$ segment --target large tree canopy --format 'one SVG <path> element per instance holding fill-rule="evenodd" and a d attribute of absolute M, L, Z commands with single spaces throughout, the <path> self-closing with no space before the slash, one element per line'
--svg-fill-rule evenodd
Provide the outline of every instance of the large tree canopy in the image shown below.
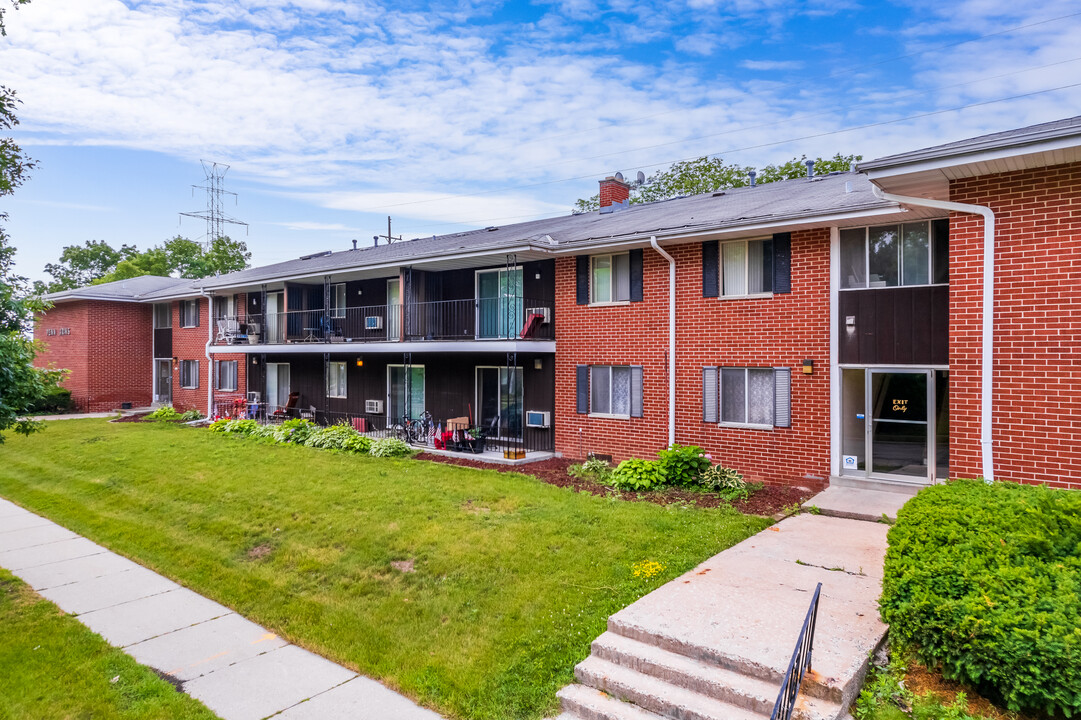
<path fill-rule="evenodd" d="M 40 299 L 29 295 L 27 279 L 15 274 L 13 269 L 15 250 L 10 244 L 3 224 L 8 214 L 0 212 L 0 443 L 3 443 L 3 432 L 10 429 L 26 434 L 42 429 L 42 424 L 23 418 L 28 408 L 45 395 L 48 388 L 55 385 L 61 373 L 57 372 L 34 368 L 35 347 L 30 335 L 34 314 L 46 308 Z M 25 182 L 34 164 L 12 138 L 4 137 L 0 139 L 0 198 L 10 195 Z M 13 90 L 0 85 L 0 132 L 5 134 L 19 124 L 15 110 L 18 101 Z M 0 8 L 0 35 L 4 35 L 3 14 Z M 14 5 L 24 4 L 29 0 L 18 0 Z"/>
<path fill-rule="evenodd" d="M 134 246 L 124 245 L 117 249 L 100 240 L 87 241 L 82 245 L 65 246 L 57 263 L 49 263 L 44 267 L 54 280 L 49 283 L 38 283 L 36 287 L 40 292 L 55 292 L 72 288 L 147 275 L 172 276 L 187 278 L 200 278 L 247 268 L 251 255 L 243 241 L 235 241 L 228 237 L 217 238 L 207 249 L 203 244 L 178 236 L 141 252 Z"/>
<path fill-rule="evenodd" d="M 754 167 L 735 164 L 725 164 L 722 158 L 704 156 L 699 158 L 675 163 L 665 170 L 656 172 L 641 186 L 632 188 L 630 194 L 630 204 L 643 204 L 688 195 L 693 195 L 749 185 L 749 173 Z M 768 165 L 757 171 L 756 182 L 760 184 L 806 176 L 807 157 L 803 156 L 778 165 Z M 816 174 L 850 170 L 853 163 L 863 159 L 858 155 L 842 155 L 838 153 L 832 158 L 815 158 L 814 169 Z M 587 212 L 599 209 L 599 194 L 576 202 L 573 213 Z"/>

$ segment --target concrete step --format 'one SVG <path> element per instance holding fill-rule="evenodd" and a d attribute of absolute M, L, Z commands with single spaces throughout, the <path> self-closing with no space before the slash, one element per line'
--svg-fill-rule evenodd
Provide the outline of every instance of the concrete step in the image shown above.
<path fill-rule="evenodd" d="M 700 660 L 671 652 L 615 633 L 605 632 L 592 643 L 592 656 L 662 680 L 672 685 L 699 693 L 723 702 L 766 715 L 772 712 L 780 687 L 780 681 L 771 682 L 737 672 Z M 801 720 L 835 720 L 843 716 L 842 707 L 824 699 L 804 697 L 793 715 Z"/>
<path fill-rule="evenodd" d="M 721 701 L 695 691 L 673 685 L 663 680 L 602 659 L 592 655 L 575 668 L 575 677 L 584 685 L 607 692 L 615 697 L 661 716 L 678 720 L 762 720 L 770 715 Z"/>
<path fill-rule="evenodd" d="M 664 717 L 617 699 L 602 691 L 573 683 L 561 689 L 557 694 L 564 712 L 556 720 L 664 720 Z"/>

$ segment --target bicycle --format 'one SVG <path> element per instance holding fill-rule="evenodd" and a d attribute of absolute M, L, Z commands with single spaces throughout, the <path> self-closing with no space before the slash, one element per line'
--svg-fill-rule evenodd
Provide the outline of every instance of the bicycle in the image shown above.
<path fill-rule="evenodd" d="M 425 411 L 419 419 L 415 420 L 410 419 L 408 415 L 403 416 L 401 424 L 396 427 L 397 437 L 412 445 L 422 445 L 427 444 L 428 440 L 431 435 L 435 425 L 434 420 L 430 412 Z"/>

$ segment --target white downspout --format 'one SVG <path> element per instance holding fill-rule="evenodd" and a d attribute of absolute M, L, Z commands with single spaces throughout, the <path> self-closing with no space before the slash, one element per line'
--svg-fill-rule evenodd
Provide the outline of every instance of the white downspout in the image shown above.
<path fill-rule="evenodd" d="M 207 417 L 213 419 L 213 401 L 214 371 L 213 360 L 209 351 L 215 335 L 214 328 L 213 305 L 213 296 L 204 291 L 201 294 L 208 299 L 208 337 L 205 347 L 205 356 L 207 360 Z"/>
<path fill-rule="evenodd" d="M 994 255 L 995 217 L 993 211 L 985 206 L 905 196 L 888 193 L 872 184 L 873 191 L 876 196 L 887 201 L 978 215 L 984 218 L 984 235 L 981 367 L 981 424 L 980 439 L 982 459 L 982 472 L 984 480 L 989 483 L 994 481 L 992 442 L 992 387 L 994 287 Z"/>
<path fill-rule="evenodd" d="M 676 338 L 676 267 L 674 258 L 660 247 L 655 236 L 651 236 L 650 243 L 653 249 L 669 262 L 669 338 L 668 359 L 669 363 L 668 394 L 669 406 L 668 429 L 668 446 L 675 444 L 676 380 L 676 362 L 675 358 Z"/>

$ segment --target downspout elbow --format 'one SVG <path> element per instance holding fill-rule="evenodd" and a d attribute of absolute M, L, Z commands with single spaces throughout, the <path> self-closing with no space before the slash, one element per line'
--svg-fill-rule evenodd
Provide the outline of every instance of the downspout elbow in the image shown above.
<path fill-rule="evenodd" d="M 977 215 L 983 218 L 984 241 L 983 250 L 981 371 L 981 423 L 980 438 L 983 479 L 989 483 L 994 481 L 992 442 L 993 399 L 992 391 L 993 367 L 994 262 L 995 236 L 995 216 L 992 209 L 985 206 L 899 195 L 886 192 L 872 183 L 873 193 L 879 198 L 887 201 Z"/>
<path fill-rule="evenodd" d="M 655 236 L 650 236 L 650 245 L 655 251 L 669 262 L 669 315 L 668 382 L 668 403 L 669 407 L 668 424 L 668 446 L 675 444 L 676 373 L 676 361 L 675 357 L 676 341 L 676 266 L 674 258 L 659 245 Z"/>

